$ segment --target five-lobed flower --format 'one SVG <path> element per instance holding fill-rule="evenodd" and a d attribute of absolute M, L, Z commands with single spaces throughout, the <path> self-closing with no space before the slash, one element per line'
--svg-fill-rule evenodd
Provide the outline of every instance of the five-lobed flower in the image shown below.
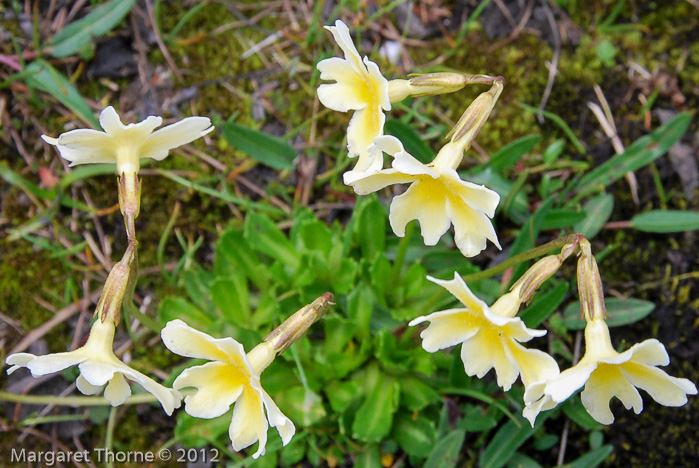
<path fill-rule="evenodd" d="M 546 330 L 535 330 L 527 328 L 519 317 L 514 317 L 520 307 L 519 288 L 503 296 L 490 307 L 473 294 L 460 276 L 456 272 L 453 280 L 448 281 L 436 279 L 428 276 L 430 280 L 446 289 L 458 299 L 465 307 L 441 311 L 417 318 L 410 322 L 409 327 L 428 321 L 430 325 L 421 332 L 422 346 L 427 352 L 433 352 L 462 343 L 461 356 L 465 371 L 470 376 L 482 377 L 491 369 L 495 369 L 498 384 L 507 392 L 520 374 L 525 388 L 535 383 L 555 377 L 559 372 L 557 364 L 551 356 L 539 350 L 526 348 L 520 344 L 545 334 Z"/>
<path fill-rule="evenodd" d="M 383 160 L 369 153 L 368 149 L 375 137 L 382 135 L 385 118 L 384 111 L 391 110 L 391 103 L 389 99 L 388 81 L 381 73 L 377 64 L 366 58 L 362 59 L 353 43 L 347 25 L 338 19 L 334 26 L 326 26 L 344 53 L 345 58 L 334 57 L 320 61 L 317 65 L 321 79 L 336 81 L 320 85 L 317 91 L 320 102 L 327 107 L 340 112 L 355 111 L 350 121 L 347 131 L 349 157 L 359 157 L 354 171 L 378 170 L 382 168 Z"/>
<path fill-rule="evenodd" d="M 108 106 L 100 113 L 99 122 L 104 131 L 89 129 L 75 129 L 62 134 L 57 138 L 41 135 L 46 142 L 57 147 L 62 157 L 71 162 L 70 166 L 89 163 L 117 163 L 117 175 L 137 173 L 140 167 L 140 159 L 151 158 L 157 160 L 163 160 L 172 149 L 191 142 L 214 130 L 208 117 L 189 117 L 155 131 L 163 122 L 162 117 L 150 116 L 140 123 L 124 125 L 112 106 Z"/>
<path fill-rule="evenodd" d="M 27 367 L 35 378 L 62 370 L 74 365 L 78 366 L 80 373 L 76 382 L 78 390 L 85 395 L 95 395 L 101 387 L 107 385 L 103 396 L 114 406 L 122 405 L 132 392 L 126 378 L 138 383 L 157 398 L 168 415 L 172 414 L 174 409 L 180 406 L 182 396 L 178 391 L 164 387 L 145 375 L 126 365 L 113 354 L 113 342 L 115 331 L 115 323 L 109 319 L 103 321 L 97 316 L 85 345 L 73 351 L 39 356 L 27 353 L 19 353 L 8 356 L 5 362 L 11 366 L 7 371 L 9 375 L 21 367 Z"/>
<path fill-rule="evenodd" d="M 401 141 L 392 136 L 383 136 L 375 139 L 373 151 L 382 151 L 394 157 L 390 168 L 356 175 L 348 180 L 358 194 L 362 195 L 374 192 L 390 185 L 407 183 L 411 184 L 406 192 L 394 198 L 390 207 L 389 221 L 395 234 L 401 237 L 405 235 L 405 228 L 408 222 L 417 218 L 420 225 L 423 238 L 426 245 L 435 245 L 453 223 L 456 244 L 464 256 L 471 257 L 476 255 L 486 248 L 486 238 L 499 247 L 498 239 L 489 217 L 493 217 L 500 198 L 497 193 L 483 186 L 462 180 L 454 167 L 442 163 L 448 159 L 438 155 L 434 163 L 426 165 L 417 160 L 404 149 Z M 461 151 L 457 143 L 447 143 L 440 153 L 442 155 Z"/>
<path fill-rule="evenodd" d="M 172 384 L 175 389 L 196 387 L 196 393 L 185 397 L 185 411 L 192 416 L 207 419 L 224 415 L 235 402 L 229 433 L 235 451 L 240 451 L 259 440 L 258 448 L 252 458 L 257 458 L 265 453 L 268 426 L 276 427 L 285 446 L 296 432 L 292 421 L 284 415 L 260 384 L 260 374 L 272 361 L 276 354 L 272 344 L 263 342 L 246 355 L 243 346 L 232 338 L 216 339 L 191 327 L 179 319 L 167 323 L 161 334 L 164 343 L 172 352 L 187 357 L 211 360 L 211 362 L 186 369 Z"/>
<path fill-rule="evenodd" d="M 292 421 L 283 414 L 261 385 L 259 376 L 271 363 L 277 354 L 281 353 L 304 333 L 332 304 L 332 293 L 326 293 L 311 303 L 301 308 L 267 336 L 264 341 L 246 354 L 242 345 L 232 338 L 216 339 L 189 326 L 181 320 L 171 320 L 161 332 L 163 342 L 173 352 L 186 357 L 206 359 L 212 361 L 205 364 L 187 369 L 177 377 L 173 384 L 176 389 L 188 387 L 196 388 L 196 394 L 185 396 L 185 411 L 192 416 L 209 419 L 224 415 L 235 402 L 229 433 L 234 449 L 240 451 L 259 440 L 258 448 L 252 458 L 257 458 L 265 453 L 268 426 L 276 427 L 284 445 L 288 444 L 296 431 Z"/>

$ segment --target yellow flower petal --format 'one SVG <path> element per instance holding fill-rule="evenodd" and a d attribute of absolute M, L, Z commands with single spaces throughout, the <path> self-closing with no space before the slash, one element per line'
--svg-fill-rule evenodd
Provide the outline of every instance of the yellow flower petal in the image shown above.
<path fill-rule="evenodd" d="M 196 394 L 185 396 L 185 411 L 192 416 L 205 419 L 215 418 L 227 412 L 232 404 L 236 402 L 244 387 L 248 384 L 250 377 L 241 370 L 226 363 L 214 361 L 187 369 L 173 382 L 173 388 L 178 389 L 189 387 L 197 388 Z"/>
<path fill-rule="evenodd" d="M 268 422 L 265 416 L 261 395 L 254 389 L 248 386 L 243 391 L 234 408 L 232 420 L 229 429 L 229 433 L 233 446 L 234 450 L 239 451 L 251 445 L 259 440 L 258 450 L 253 454 L 253 458 L 257 458 L 265 453 L 265 448 L 267 437 Z"/>

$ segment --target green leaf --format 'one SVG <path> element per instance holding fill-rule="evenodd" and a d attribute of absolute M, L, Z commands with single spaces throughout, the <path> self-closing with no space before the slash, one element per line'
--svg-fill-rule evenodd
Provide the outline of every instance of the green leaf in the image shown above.
<path fill-rule="evenodd" d="M 280 261 L 293 270 L 297 270 L 301 264 L 300 255 L 282 231 L 276 226 L 272 220 L 265 216 L 257 213 L 249 213 L 246 218 L 244 229 L 244 236 L 251 246 L 257 250 Z"/>
<path fill-rule="evenodd" d="M 534 434 L 537 428 L 532 428 L 528 422 L 521 418 L 516 421 L 510 421 L 500 428 L 492 440 L 481 455 L 480 464 L 480 468 L 499 468 L 505 465 L 510 459 L 521 445 Z"/>
<path fill-rule="evenodd" d="M 591 451 L 575 460 L 573 462 L 566 466 L 566 468 L 594 468 L 607 459 L 613 452 L 613 445 L 605 445 Z"/>
<path fill-rule="evenodd" d="M 293 162 L 297 155 L 296 151 L 290 144 L 283 140 L 268 135 L 262 132 L 230 122 L 225 122 L 221 127 L 224 138 L 234 147 L 242 151 L 254 159 L 266 165 L 279 170 L 294 168 Z"/>
<path fill-rule="evenodd" d="M 372 261 L 378 252 L 384 252 L 386 240 L 386 217 L 384 209 L 378 201 L 375 195 L 363 198 L 357 210 L 357 221 L 354 227 L 356 233 L 356 237 L 362 253 L 362 257 Z"/>
<path fill-rule="evenodd" d="M 385 133 L 388 135 L 393 135 L 401 141 L 406 151 L 412 155 L 421 162 L 426 164 L 431 162 L 435 158 L 435 154 L 431 149 L 410 126 L 398 119 L 388 119 L 385 124 Z"/>
<path fill-rule="evenodd" d="M 415 418 L 405 413 L 400 413 L 396 418 L 392 434 L 393 438 L 403 450 L 411 456 L 422 458 L 426 458 L 432 451 L 436 438 L 436 429 L 433 422 L 424 416 L 419 415 Z"/>
<path fill-rule="evenodd" d="M 583 213 L 587 214 L 583 220 L 577 223 L 574 227 L 574 231 L 582 234 L 590 240 L 597 235 L 612 214 L 614 203 L 614 197 L 610 194 L 602 193 L 587 201 L 583 207 Z"/>
<path fill-rule="evenodd" d="M 540 464 L 533 459 L 519 453 L 515 453 L 510 459 L 507 464 L 507 468 L 544 468 Z"/>
<path fill-rule="evenodd" d="M 631 221 L 631 226 L 636 229 L 645 232 L 666 233 L 690 231 L 699 229 L 699 212 L 692 211 L 670 210 L 654 210 L 634 216 Z"/>
<path fill-rule="evenodd" d="M 531 304 L 519 315 L 528 327 L 535 328 L 545 321 L 551 314 L 557 310 L 568 292 L 569 287 L 567 283 L 559 283 L 550 291 L 544 294 L 535 295 Z"/>
<path fill-rule="evenodd" d="M 375 300 L 374 295 L 370 287 L 363 283 L 351 290 L 347 297 L 347 312 L 348 316 L 357 326 L 357 337 L 361 339 L 365 339 L 370 337 L 370 324 Z"/>
<path fill-rule="evenodd" d="M 405 376 L 400 383 L 400 390 L 401 404 L 412 411 L 417 411 L 421 410 L 431 403 L 439 402 L 442 399 L 439 393 L 421 380 L 413 376 Z"/>
<path fill-rule="evenodd" d="M 542 159 L 545 165 L 550 166 L 559 157 L 563 150 L 565 145 L 565 140 L 559 139 L 550 144 L 542 154 Z"/>
<path fill-rule="evenodd" d="M 276 396 L 275 400 L 279 406 L 292 419 L 299 422 L 306 427 L 314 424 L 324 417 L 326 413 L 321 397 L 316 393 L 299 385 L 285 390 Z"/>
<path fill-rule="evenodd" d="M 587 411 L 584 407 L 580 398 L 569 398 L 562 406 L 563 412 L 577 425 L 590 431 L 599 429 L 604 426 L 594 419 Z"/>
<path fill-rule="evenodd" d="M 50 39 L 48 51 L 53 57 L 62 58 L 78 53 L 92 42 L 94 38 L 104 35 L 116 27 L 131 10 L 136 0 L 111 0 L 94 8 L 91 12 L 84 17 L 67 25 Z"/>
<path fill-rule="evenodd" d="M 486 165 L 494 172 L 501 172 L 513 166 L 520 159 L 525 155 L 541 140 L 541 136 L 535 134 L 522 137 L 508 144 L 496 152 L 490 159 Z"/>
<path fill-rule="evenodd" d="M 172 320 L 179 319 L 183 320 L 189 325 L 194 328 L 201 330 L 208 328 L 213 322 L 210 317 L 185 299 L 180 297 L 167 297 L 158 305 L 158 317 L 162 324 L 164 324 Z"/>
<path fill-rule="evenodd" d="M 353 437 L 365 442 L 376 442 L 380 441 L 390 432 L 394 414 L 397 408 L 397 403 L 399 392 L 399 387 L 398 382 L 378 371 L 378 375 L 372 389 L 358 410 L 355 417 L 352 427 Z"/>
<path fill-rule="evenodd" d="M 381 459 L 379 451 L 377 446 L 373 444 L 365 446 L 357 453 L 355 462 L 353 466 L 355 468 L 382 468 Z"/>
<path fill-rule="evenodd" d="M 640 138 L 632 144 L 621 154 L 616 155 L 586 174 L 580 181 L 577 188 L 578 198 L 607 186 L 624 176 L 628 172 L 634 171 L 650 163 L 667 152 L 669 148 L 683 136 L 691 121 L 691 116 L 686 113 L 681 113 L 649 135 Z"/>
<path fill-rule="evenodd" d="M 479 405 L 474 405 L 468 404 L 465 410 L 463 418 L 458 422 L 458 427 L 470 432 L 485 432 L 497 426 L 498 420 L 492 415 L 490 411 L 484 413 L 483 408 Z"/>
<path fill-rule="evenodd" d="M 44 60 L 38 59 L 27 66 L 25 70 L 29 73 L 26 79 L 28 86 L 38 89 L 52 96 L 83 119 L 87 123 L 95 128 L 99 128 L 98 120 L 95 118 L 91 109 L 84 99 L 66 77 Z"/>
<path fill-rule="evenodd" d="M 335 380 L 326 385 L 324 389 L 324 392 L 328 398 L 332 410 L 336 413 L 342 413 L 348 408 L 349 404 L 361 394 L 361 389 L 358 383 L 354 380 L 351 379 L 346 381 L 339 381 Z"/>
<path fill-rule="evenodd" d="M 281 466 L 294 466 L 302 461 L 306 453 L 306 444 L 305 439 L 298 435 L 282 448 L 280 456 Z"/>
<path fill-rule="evenodd" d="M 459 461 L 461 449 L 465 439 L 465 431 L 461 430 L 454 430 L 438 441 L 424 465 L 424 468 L 454 468 Z"/>
<path fill-rule="evenodd" d="M 228 277 L 218 277 L 212 283 L 210 288 L 211 300 L 221 313 L 221 316 L 234 325 L 240 327 L 245 327 L 249 326 L 251 313 L 249 304 L 248 283 L 246 277 L 239 272 Z"/>
<path fill-rule="evenodd" d="M 217 276 L 227 276 L 241 272 L 245 274 L 259 289 L 266 290 L 269 279 L 269 272 L 249 243 L 246 240 L 242 231 L 237 229 L 231 229 L 224 232 L 219 239 L 214 254 L 214 271 Z"/>
<path fill-rule="evenodd" d="M 177 418 L 177 422 L 174 432 L 175 439 L 187 447 L 199 448 L 211 443 L 227 432 L 231 423 L 232 410 L 216 418 L 207 420 L 193 417 L 183 412 L 178 413 Z"/>
<path fill-rule="evenodd" d="M 609 327 L 613 327 L 625 325 L 633 323 L 642 319 L 649 315 L 655 309 L 655 304 L 645 300 L 629 298 L 630 299 L 608 298 L 605 301 L 608 317 L 606 321 Z M 564 311 L 562 324 L 569 330 L 580 330 L 585 328 L 585 319 L 581 320 L 580 315 L 581 307 L 579 302 L 575 302 L 568 305 Z"/>
<path fill-rule="evenodd" d="M 562 208 L 554 208 L 548 212 L 542 223 L 541 228 L 545 230 L 550 229 L 561 229 L 573 226 L 586 218 L 586 213 L 584 212 Z M 576 229 L 577 232 L 580 232 Z"/>

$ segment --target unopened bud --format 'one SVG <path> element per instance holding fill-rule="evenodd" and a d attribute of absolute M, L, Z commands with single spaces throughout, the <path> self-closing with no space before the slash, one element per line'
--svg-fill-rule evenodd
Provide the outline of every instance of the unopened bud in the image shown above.
<path fill-rule="evenodd" d="M 318 318 L 324 314 L 333 303 L 331 302 L 333 298 L 333 293 L 327 292 L 310 303 L 300 309 L 263 339 L 264 341 L 272 345 L 276 354 L 280 354 L 286 350 L 290 345 L 303 335 Z"/>
<path fill-rule="evenodd" d="M 120 211 L 124 217 L 128 236 L 130 241 L 135 240 L 135 231 L 134 222 L 140 211 L 141 187 L 140 180 L 136 172 L 130 172 L 128 173 L 122 173 L 118 180 L 118 190 Z"/>
<path fill-rule="evenodd" d="M 496 103 L 503 88 L 504 80 L 502 77 L 495 77 L 491 89 L 484 93 L 480 94 L 466 110 L 455 126 L 446 137 L 451 137 L 452 142 L 458 142 L 462 147 L 464 152 L 469 149 L 471 144 L 490 115 Z"/>
<path fill-rule="evenodd" d="M 583 240 L 580 244 L 581 255 L 578 261 L 577 278 L 578 287 L 581 305 L 581 316 L 590 321 L 594 319 L 603 320 L 606 316 L 606 309 L 604 299 L 603 287 L 597 264 L 595 259 L 591 252 L 590 245 L 587 240 Z"/>
<path fill-rule="evenodd" d="M 105 283 L 104 287 L 96 308 L 95 313 L 101 322 L 108 320 L 113 321 L 116 326 L 120 319 L 120 310 L 125 298 L 129 300 L 133 293 L 137 271 L 137 245 L 130 243 L 121 261 L 115 264 L 112 268 Z"/>
<path fill-rule="evenodd" d="M 389 98 L 391 102 L 397 102 L 409 96 L 426 96 L 444 94 L 458 91 L 469 84 L 491 84 L 496 80 L 502 78 L 483 75 L 478 75 L 449 72 L 435 72 L 437 73 L 419 74 L 414 75 L 408 80 L 393 80 L 389 82 Z"/>
<path fill-rule="evenodd" d="M 557 271 L 565 260 L 576 250 L 581 239 L 577 237 L 574 241 L 564 245 L 561 250 L 560 254 L 548 256 L 541 259 L 528 269 L 517 282 L 513 285 L 512 290 L 516 288 L 520 289 L 520 300 L 524 303 L 529 303 L 537 289 Z"/>

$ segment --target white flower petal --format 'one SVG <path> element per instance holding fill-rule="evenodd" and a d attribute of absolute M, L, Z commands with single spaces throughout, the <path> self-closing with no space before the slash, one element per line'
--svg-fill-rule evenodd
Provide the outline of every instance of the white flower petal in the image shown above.
<path fill-rule="evenodd" d="M 545 395 L 538 400 L 533 402 L 527 403 L 523 411 L 523 415 L 530 423 L 532 427 L 534 427 L 536 418 L 541 411 L 545 411 L 553 408 L 557 406 L 557 403 L 552 400 L 550 396 Z"/>
<path fill-rule="evenodd" d="M 244 356 L 245 352 L 243 346 L 231 338 L 223 339 L 215 339 L 209 335 L 191 327 L 181 320 L 178 319 L 168 322 L 161 332 L 162 339 L 166 347 L 176 354 L 187 357 L 214 360 L 224 361 L 228 359 L 228 352 L 233 352 L 238 356 Z"/>
<path fill-rule="evenodd" d="M 401 151 L 394 154 L 394 159 L 392 162 L 392 167 L 403 173 L 413 175 L 428 175 L 434 179 L 440 177 L 440 173 L 429 166 L 422 163 L 406 151 Z"/>
<path fill-rule="evenodd" d="M 486 239 L 491 240 L 499 249 L 500 247 L 494 228 L 491 221 L 482 211 L 475 210 L 462 200 L 454 199 L 449 199 L 446 204 L 446 212 L 454 225 L 455 233 L 455 241 L 462 254 L 467 257 L 472 257 L 478 254 L 486 248 Z"/>
<path fill-rule="evenodd" d="M 455 271 L 453 280 L 441 280 L 427 275 L 427 279 L 444 288 L 457 298 L 457 299 L 469 309 L 480 313 L 489 307 L 485 303 L 472 293 L 459 274 Z"/>
<path fill-rule="evenodd" d="M 490 218 L 492 218 L 499 203 L 500 197 L 498 193 L 483 186 L 462 180 L 456 171 L 452 169 L 446 169 L 441 172 L 443 177 L 447 177 L 454 185 L 458 187 L 458 191 L 459 195 L 471 208 L 484 213 Z"/>
<path fill-rule="evenodd" d="M 27 364 L 37 357 L 36 356 L 28 353 L 18 353 L 10 355 L 6 359 L 6 364 L 11 366 L 7 371 L 8 375 L 13 373 L 18 369 L 23 367 L 27 367 Z"/>
<path fill-rule="evenodd" d="M 610 399 L 615 396 L 620 399 L 627 409 L 633 407 L 637 415 L 642 410 L 643 406 L 642 398 L 634 386 L 630 384 L 621 372 L 619 366 L 601 364 L 591 375 L 581 395 L 583 405 L 589 414 L 596 420 L 602 424 L 610 424 L 614 421 L 614 417 L 609 407 Z"/>
<path fill-rule="evenodd" d="M 268 394 L 262 389 L 260 389 L 263 403 L 266 409 L 269 422 L 272 427 L 276 427 L 282 439 L 283 445 L 287 445 L 295 433 L 295 427 L 292 421 L 284 415 Z"/>
<path fill-rule="evenodd" d="M 85 361 L 89 358 L 77 350 L 71 352 L 51 354 L 42 356 L 37 356 L 25 365 L 31 372 L 34 377 L 37 377 L 52 373 L 58 372 L 62 370 Z"/>
<path fill-rule="evenodd" d="M 115 373 L 113 378 L 108 383 L 103 396 L 109 401 L 112 406 L 118 406 L 124 403 L 131 394 L 131 390 L 129 385 L 121 373 Z M 167 414 L 171 414 L 171 411 Z"/>
<path fill-rule="evenodd" d="M 341 112 L 346 112 L 350 110 L 359 110 L 364 108 L 372 102 L 371 96 L 366 96 L 365 87 L 362 76 L 356 72 L 346 60 L 334 57 L 322 61 L 318 63 L 318 68 L 321 72 L 321 79 L 328 80 L 333 80 L 337 83 L 329 83 L 321 84 L 317 91 L 320 102 L 327 108 Z"/>
<path fill-rule="evenodd" d="M 324 27 L 331 32 L 336 42 L 342 50 L 346 60 L 352 65 L 355 70 L 367 73 L 362 64 L 361 58 L 351 38 L 349 30 L 345 23 L 340 20 L 337 20 L 334 27 L 330 26 Z"/>
<path fill-rule="evenodd" d="M 484 376 L 491 368 L 496 371 L 498 385 L 508 392 L 520 373 L 519 367 L 509 350 L 511 340 L 507 340 L 501 328 L 486 323 L 474 337 L 464 343 L 461 353 L 462 359 L 469 375 Z"/>
<path fill-rule="evenodd" d="M 161 160 L 166 157 L 171 149 L 187 144 L 205 135 L 214 130 L 208 117 L 189 117 L 158 130 L 148 136 L 140 149 L 140 158 L 152 158 L 156 160 Z"/>
<path fill-rule="evenodd" d="M 131 380 L 139 384 L 147 391 L 153 395 L 158 399 L 167 415 L 171 415 L 175 408 L 179 408 L 181 404 L 182 395 L 176 390 L 165 387 L 147 376 L 125 365 L 124 365 L 120 372 Z"/>
<path fill-rule="evenodd" d="M 364 195 L 378 191 L 387 186 L 397 184 L 412 182 L 416 177 L 397 172 L 393 169 L 388 169 L 371 173 L 356 171 L 351 171 L 345 174 L 351 174 L 345 180 L 347 184 L 352 186 L 357 194 Z"/>
<path fill-rule="evenodd" d="M 557 378 L 553 379 L 547 383 L 545 392 L 552 397 L 555 402 L 559 403 L 564 401 L 584 385 L 592 373 L 597 367 L 597 362 L 588 363 L 581 360 L 577 365 L 562 372 Z"/>
<path fill-rule="evenodd" d="M 107 106 L 101 113 L 99 117 L 100 125 L 105 132 L 110 134 L 117 135 L 124 131 L 126 127 L 122 123 L 119 116 L 113 107 L 114 106 Z"/>
<path fill-rule="evenodd" d="M 368 151 L 369 146 L 372 145 L 375 138 L 383 134 L 383 128 L 385 120 L 385 115 L 378 105 L 374 103 L 369 103 L 366 107 L 355 112 L 350 120 L 347 131 L 347 137 L 350 157 L 356 156 L 360 157 L 355 168 L 358 171 L 377 171 L 381 169 L 383 161 L 379 158 L 370 158 Z M 381 164 L 375 162 L 379 160 Z"/>
<path fill-rule="evenodd" d="M 507 351 L 511 358 L 516 364 L 519 370 L 525 389 L 529 388 L 533 383 L 544 382 L 557 377 L 560 373 L 559 368 L 554 358 L 548 354 L 538 349 L 530 349 L 526 348 L 514 340 L 510 340 L 508 344 Z"/>
<path fill-rule="evenodd" d="M 401 141 L 393 135 L 383 135 L 375 138 L 374 141 L 374 145 L 380 150 L 394 157 L 396 155 L 405 151 Z"/>
<path fill-rule="evenodd" d="M 95 386 L 101 387 L 111 380 L 116 372 L 120 372 L 121 368 L 109 363 L 99 360 L 86 360 L 78 365 L 81 375 L 91 384 Z"/>
<path fill-rule="evenodd" d="M 630 362 L 621 366 L 621 371 L 631 384 L 645 391 L 656 401 L 665 406 L 670 406 L 674 407 L 681 406 L 687 403 L 687 394 L 693 395 L 697 394 L 697 387 L 688 379 L 672 377 L 662 370 L 657 368 L 634 362 Z"/>
<path fill-rule="evenodd" d="M 185 411 L 192 416 L 207 419 L 215 418 L 227 412 L 232 404 L 238 399 L 244 387 L 248 382 L 249 376 L 243 375 L 239 370 L 228 364 L 219 361 L 215 361 L 187 369 L 173 382 L 173 388 L 178 389 L 189 387 L 194 387 L 198 389 L 196 393 L 185 397 Z"/>
<path fill-rule="evenodd" d="M 414 326 L 425 321 L 429 321 L 430 325 L 420 333 L 423 348 L 428 352 L 433 352 L 453 346 L 463 342 L 469 339 L 479 331 L 480 325 L 478 322 L 471 319 L 471 313 L 464 309 L 453 309 L 433 313 L 423 317 L 419 317 L 410 322 L 408 326 Z"/>
<path fill-rule="evenodd" d="M 76 386 L 80 392 L 86 395 L 96 395 L 102 387 L 92 385 L 80 374 L 76 380 Z"/>
<path fill-rule="evenodd" d="M 415 219 L 419 222 L 423 238 L 426 245 L 435 245 L 444 233 L 449 229 L 451 222 L 444 208 L 444 200 L 432 198 L 428 187 L 421 181 L 416 181 L 401 195 L 394 198 L 390 207 L 389 221 L 395 234 L 400 237 L 404 237 L 406 224 Z"/>
<path fill-rule="evenodd" d="M 116 163 L 115 146 L 114 139 L 106 133 L 90 129 L 77 129 L 62 134 L 56 139 L 42 135 L 42 138 L 48 143 L 56 146 L 61 156 L 66 160 L 71 162 L 71 166 L 87 163 Z"/>
<path fill-rule="evenodd" d="M 670 360 L 664 345 L 656 339 L 648 339 L 631 347 L 627 352 L 631 352 L 633 356 L 632 360 L 637 363 L 653 366 L 665 366 L 669 364 Z"/>
<path fill-rule="evenodd" d="M 234 450 L 239 451 L 251 445 L 259 440 L 259 444 L 257 452 L 253 456 L 255 459 L 264 454 L 267 437 L 268 422 L 265 416 L 260 393 L 256 390 L 248 386 L 244 390 L 236 402 L 233 413 L 232 421 L 229 429 L 229 433 L 233 446 Z"/>

